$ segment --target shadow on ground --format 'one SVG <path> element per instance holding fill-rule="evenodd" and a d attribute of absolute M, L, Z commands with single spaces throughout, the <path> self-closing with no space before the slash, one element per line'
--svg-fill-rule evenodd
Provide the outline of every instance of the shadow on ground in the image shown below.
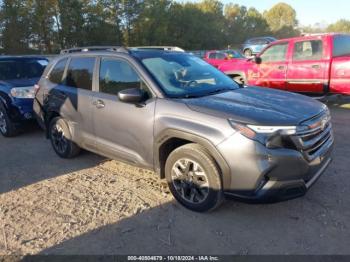
<path fill-rule="evenodd" d="M 65 174 L 92 167 L 104 160 L 103 158 L 94 154 L 83 151 L 81 156 L 75 159 L 67 160 L 61 159 L 57 156 L 52 148 L 49 140 L 45 139 L 44 134 L 36 124 L 31 124 L 26 126 L 22 133 L 18 137 L 8 138 L 0 137 L 0 194 L 13 190 L 44 180 L 56 177 Z"/>

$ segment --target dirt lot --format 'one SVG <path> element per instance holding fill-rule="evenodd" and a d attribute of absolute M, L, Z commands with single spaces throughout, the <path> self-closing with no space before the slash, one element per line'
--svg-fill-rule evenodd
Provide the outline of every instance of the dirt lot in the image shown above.
<path fill-rule="evenodd" d="M 333 164 L 305 197 L 282 203 L 263 205 L 246 204 L 231 200 L 226 202 L 221 208 L 213 213 L 205 214 L 194 213 L 179 206 L 161 185 L 155 175 L 151 172 L 106 159 L 90 153 L 85 153 L 73 160 L 62 160 L 57 157 L 41 131 L 35 128 L 15 139 L 5 139 L 0 136 L 0 254 L 184 254 L 350 254 L 350 163 L 350 109 L 333 107 L 332 111 L 336 140 Z"/>

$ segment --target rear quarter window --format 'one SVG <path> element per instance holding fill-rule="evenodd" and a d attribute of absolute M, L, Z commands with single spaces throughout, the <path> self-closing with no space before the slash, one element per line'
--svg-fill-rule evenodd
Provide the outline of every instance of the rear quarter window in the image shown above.
<path fill-rule="evenodd" d="M 333 37 L 333 56 L 336 57 L 350 55 L 350 35 L 338 35 Z"/>

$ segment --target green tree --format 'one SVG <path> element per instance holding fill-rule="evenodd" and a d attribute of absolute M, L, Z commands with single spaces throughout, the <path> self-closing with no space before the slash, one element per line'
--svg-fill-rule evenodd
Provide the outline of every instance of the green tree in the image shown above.
<path fill-rule="evenodd" d="M 271 9 L 264 13 L 264 16 L 271 30 L 276 36 L 281 38 L 294 36 L 300 33 L 296 28 L 298 24 L 296 17 L 296 11 L 289 5 L 285 3 L 279 3 L 274 5 Z"/>
<path fill-rule="evenodd" d="M 335 23 L 328 26 L 327 31 L 332 32 L 346 33 L 350 33 L 350 20 L 342 19 Z"/>
<path fill-rule="evenodd" d="M 206 49 L 221 48 L 224 46 L 223 27 L 224 23 L 222 5 L 220 5 L 215 1 L 203 1 L 199 3 L 186 3 L 182 4 L 176 3 L 172 4 L 169 11 L 169 17 L 170 21 L 167 33 L 169 38 L 173 44 L 187 49 Z M 214 15 L 219 13 L 219 16 Z"/>
<path fill-rule="evenodd" d="M 119 26 L 120 22 L 117 15 L 118 6 L 116 1 L 91 1 L 85 8 L 84 42 L 84 45 L 122 45 L 122 35 Z"/>
<path fill-rule="evenodd" d="M 85 20 L 84 17 L 84 6 L 86 6 L 86 1 L 82 0 L 58 0 L 58 11 L 59 27 L 59 35 L 62 48 L 67 48 L 77 46 L 81 46 L 84 42 L 84 34 L 83 32 Z"/>
<path fill-rule="evenodd" d="M 138 17 L 135 22 L 131 34 L 131 40 L 128 44 L 135 45 L 171 45 L 172 41 L 169 37 L 168 30 L 168 26 L 170 22 L 169 15 L 169 10 L 172 3 L 170 0 L 146 0 L 143 5 L 143 9 Z"/>
<path fill-rule="evenodd" d="M 134 24 L 139 16 L 144 7 L 144 1 L 142 0 L 120 0 L 119 6 L 118 7 L 120 19 L 120 24 L 123 32 L 124 44 L 128 46 L 129 45 L 134 41 L 131 38 Z"/>
<path fill-rule="evenodd" d="M 3 0 L 1 6 L 0 19 L 1 17 L 1 40 L 3 48 L 6 54 L 16 54 L 25 53 L 29 52 L 30 36 L 31 32 L 30 24 L 31 20 L 28 9 L 27 2 L 19 0 Z"/>
<path fill-rule="evenodd" d="M 29 10 L 31 17 L 30 21 L 31 27 L 31 34 L 32 44 L 43 52 L 52 53 L 53 51 L 53 46 L 57 36 L 54 30 L 55 20 L 54 21 L 55 12 L 57 5 L 57 0 L 27 0 Z"/>
<path fill-rule="evenodd" d="M 228 4 L 225 8 L 225 12 L 224 12 L 226 20 L 225 32 L 226 36 L 226 41 L 231 44 L 236 45 L 240 44 L 248 38 L 267 35 L 271 34 L 267 22 L 263 16 L 254 8 L 250 8 L 248 9 L 244 6 L 240 6 L 236 4 Z"/>

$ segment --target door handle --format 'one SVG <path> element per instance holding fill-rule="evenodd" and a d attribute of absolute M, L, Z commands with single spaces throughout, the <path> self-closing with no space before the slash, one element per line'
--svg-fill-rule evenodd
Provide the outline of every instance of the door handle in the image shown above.
<path fill-rule="evenodd" d="M 320 69 L 320 65 L 316 64 L 311 66 L 313 69 Z"/>
<path fill-rule="evenodd" d="M 278 66 L 277 69 L 280 70 L 285 70 L 286 67 L 284 66 Z"/>
<path fill-rule="evenodd" d="M 93 105 L 97 106 L 95 107 L 99 109 L 106 107 L 105 106 L 105 105 L 103 101 L 101 100 L 97 100 L 93 102 Z"/>

